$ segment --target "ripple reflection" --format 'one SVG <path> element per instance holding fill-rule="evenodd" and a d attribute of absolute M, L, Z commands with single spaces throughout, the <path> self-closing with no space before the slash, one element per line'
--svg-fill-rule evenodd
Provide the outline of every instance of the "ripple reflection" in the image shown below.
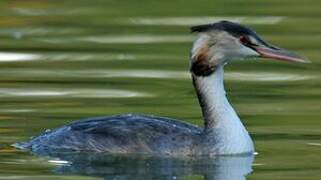
<path fill-rule="evenodd" d="M 206 16 L 199 16 L 195 17 L 191 16 L 193 17 L 149 17 L 131 18 L 127 20 L 123 20 L 124 23 L 129 24 L 127 23 L 138 25 L 167 25 L 182 26 L 186 26 L 203 24 L 217 22 L 223 20 L 234 21 L 232 22 L 251 24 L 275 24 L 279 23 L 285 19 L 285 17 L 279 16 L 268 16 L 260 17 L 238 16 L 230 16 L 226 17 L 220 16 L 212 16 L 214 17 Z"/>
<path fill-rule="evenodd" d="M 125 35 L 110 35 L 108 36 L 91 36 L 87 37 L 79 38 L 79 40 L 97 43 L 119 44 L 136 44 L 157 43 L 176 43 L 189 42 L 193 41 L 191 36 L 187 36 L 177 35 L 176 36 L 172 35 Z"/>
<path fill-rule="evenodd" d="M 91 78 L 149 78 L 172 79 L 190 79 L 190 73 L 184 71 L 162 70 L 142 70 L 138 69 L 134 70 L 110 70 L 106 69 L 84 70 L 63 70 L 59 69 L 50 71 L 46 70 L 32 69 L 31 70 L 25 69 L 20 69 L 3 69 L 0 73 L 0 75 L 8 76 L 13 77 L 29 77 L 46 78 L 51 77 L 59 78 L 57 77 L 66 78 L 74 77 Z M 267 81 L 265 82 L 274 81 L 298 81 L 303 80 L 314 79 L 318 77 L 310 75 L 295 74 L 291 73 L 267 72 L 227 72 L 224 77 L 228 80 L 237 81 Z"/>
<path fill-rule="evenodd" d="M 0 62 L 8 62 L 21 61 L 25 61 L 36 60 L 40 59 L 40 56 L 36 54 L 19 53 L 0 52 Z"/>

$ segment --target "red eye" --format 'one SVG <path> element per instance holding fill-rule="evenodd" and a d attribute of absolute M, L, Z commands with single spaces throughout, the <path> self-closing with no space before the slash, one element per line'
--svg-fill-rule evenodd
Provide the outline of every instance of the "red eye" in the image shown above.
<path fill-rule="evenodd" d="M 244 36 L 240 36 L 240 38 L 239 39 L 242 44 L 247 44 L 251 42 L 249 40 L 248 37 Z"/>

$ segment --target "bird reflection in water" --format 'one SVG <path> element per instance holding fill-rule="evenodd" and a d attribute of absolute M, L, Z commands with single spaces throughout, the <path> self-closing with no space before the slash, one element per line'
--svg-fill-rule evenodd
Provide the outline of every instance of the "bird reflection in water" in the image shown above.
<path fill-rule="evenodd" d="M 66 164 L 60 164 L 54 171 L 59 174 L 70 175 L 82 175 L 96 177 L 101 177 L 105 179 L 125 180 L 148 179 L 174 179 L 191 178 L 196 176 L 206 180 L 245 180 L 247 175 L 252 172 L 252 163 L 254 159 L 254 155 L 226 156 L 208 157 L 184 157 L 180 158 L 166 157 L 160 157 L 141 155 L 114 155 L 102 153 L 92 153 L 66 152 L 62 153 L 56 152 L 52 153 L 40 154 L 42 155 L 46 155 L 69 163 Z"/>

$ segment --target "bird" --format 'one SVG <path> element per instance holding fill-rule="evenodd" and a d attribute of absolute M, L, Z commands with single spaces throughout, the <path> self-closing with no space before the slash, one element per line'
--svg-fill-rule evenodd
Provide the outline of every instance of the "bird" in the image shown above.
<path fill-rule="evenodd" d="M 224 66 L 237 60 L 260 59 L 270 59 L 305 63 L 309 60 L 287 50 L 272 45 L 261 38 L 255 31 L 250 28 L 235 22 L 225 21 L 220 21 L 209 24 L 197 25 L 190 28 L 192 33 L 196 34 L 190 53 L 190 74 L 203 116 L 204 126 L 200 127 L 184 121 L 169 118 L 150 115 L 130 114 L 124 114 L 79 120 L 55 129 L 47 131 L 27 141 L 17 143 L 12 146 L 16 148 L 37 153 L 74 151 L 79 152 L 101 152 L 115 154 L 140 154 L 178 156 L 207 156 L 251 154 L 255 153 L 254 144 L 248 132 L 234 109 L 228 100 L 224 87 Z"/>

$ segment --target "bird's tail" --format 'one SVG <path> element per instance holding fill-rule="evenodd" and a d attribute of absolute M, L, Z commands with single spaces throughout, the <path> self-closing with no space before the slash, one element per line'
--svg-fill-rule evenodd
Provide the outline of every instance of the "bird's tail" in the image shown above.
<path fill-rule="evenodd" d="M 30 141 L 23 141 L 25 142 L 20 142 L 12 144 L 11 146 L 12 146 L 18 149 L 26 150 L 30 150 L 31 149 L 31 145 Z"/>

